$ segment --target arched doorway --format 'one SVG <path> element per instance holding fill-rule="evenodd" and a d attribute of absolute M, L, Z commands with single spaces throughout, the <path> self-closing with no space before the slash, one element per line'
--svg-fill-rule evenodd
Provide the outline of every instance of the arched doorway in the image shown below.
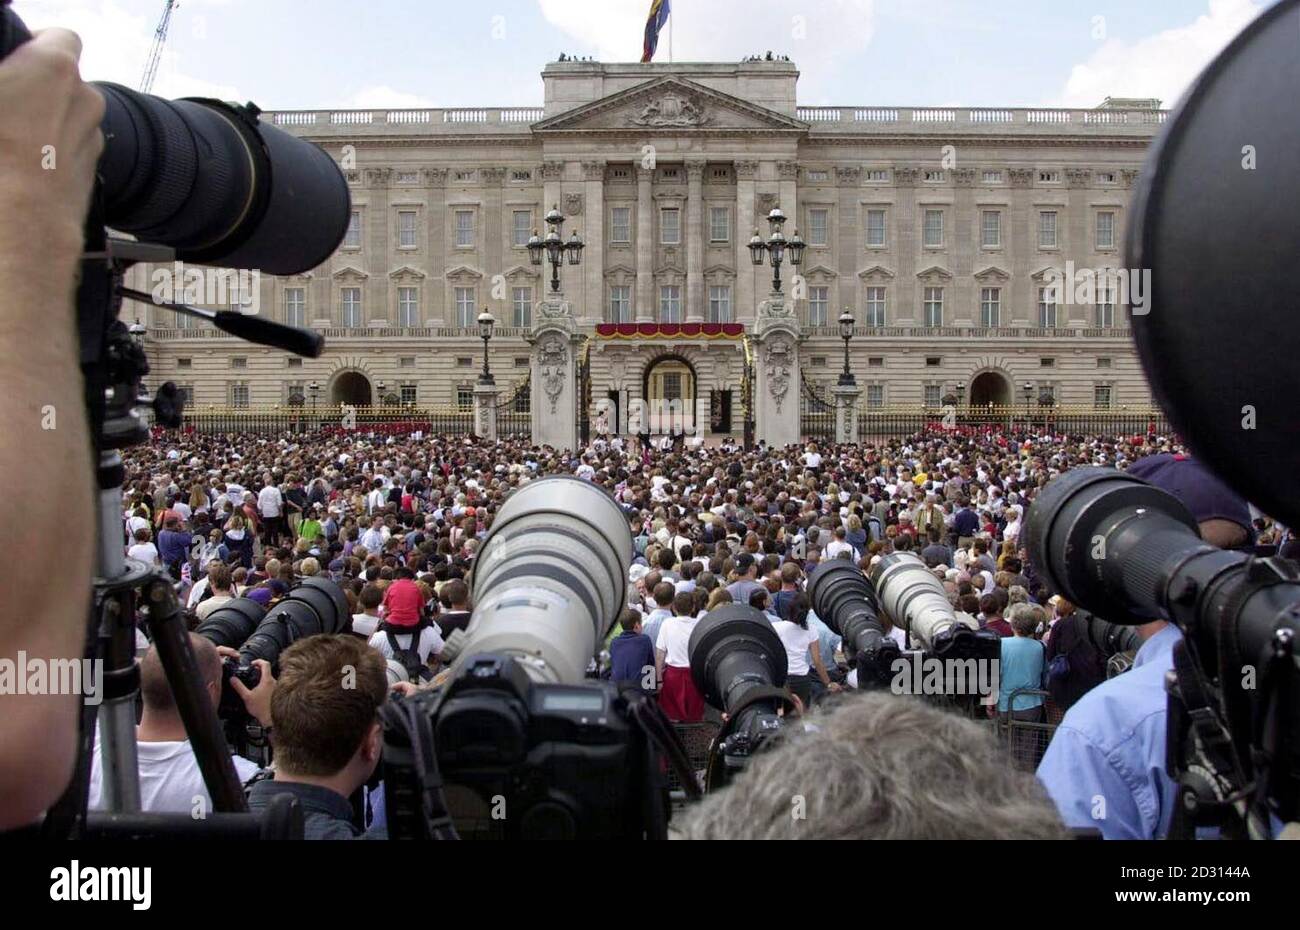
<path fill-rule="evenodd" d="M 975 407 L 985 407 L 991 404 L 995 406 L 1010 406 L 1013 401 L 1010 381 L 1007 377 L 997 371 L 985 371 L 976 376 L 970 386 L 970 406 Z"/>
<path fill-rule="evenodd" d="M 643 380 L 643 396 L 646 402 L 645 421 L 651 434 L 688 432 L 694 429 L 696 397 L 696 376 L 693 367 L 681 356 L 669 355 L 656 360 L 646 370 Z"/>
<path fill-rule="evenodd" d="M 373 397 L 371 383 L 367 377 L 357 371 L 344 371 L 336 375 L 330 385 L 329 392 L 329 404 L 336 405 L 371 406 Z"/>

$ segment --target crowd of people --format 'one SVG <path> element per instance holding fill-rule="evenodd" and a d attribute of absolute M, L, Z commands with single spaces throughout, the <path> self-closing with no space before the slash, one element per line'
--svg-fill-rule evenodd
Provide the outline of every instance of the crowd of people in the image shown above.
<path fill-rule="evenodd" d="M 807 712 L 856 682 L 841 640 L 813 610 L 805 589 L 808 577 L 823 560 L 848 559 L 867 573 L 876 559 L 891 552 L 914 552 L 941 582 L 953 606 L 1002 638 L 1000 687 L 980 712 L 1006 720 L 1059 723 L 1066 711 L 1106 678 L 1106 658 L 1090 643 L 1074 605 L 1048 593 L 1028 558 L 1022 537 L 1027 508 L 1046 483 L 1070 468 L 1184 460 L 1183 450 L 1169 437 L 925 433 L 862 445 L 742 449 L 733 442 L 667 444 L 599 435 L 577 454 L 539 447 L 519 438 L 487 442 L 461 436 L 354 432 L 282 435 L 167 433 L 126 452 L 123 539 L 128 554 L 170 571 L 195 624 L 235 596 L 273 605 L 301 578 L 320 575 L 340 583 L 353 609 L 351 630 L 383 660 L 404 666 L 407 691 L 434 679 L 447 641 L 468 626 L 472 613 L 469 583 L 478 546 L 510 492 L 545 475 L 569 474 L 605 487 L 626 515 L 634 546 L 626 606 L 590 671 L 653 695 L 668 718 L 682 724 L 716 719 L 691 678 L 688 643 L 697 620 L 724 604 L 745 604 L 765 614 L 785 646 L 792 706 Z M 1235 518 L 1253 545 L 1293 551 L 1297 543 L 1284 528 L 1244 510 Z M 908 633 L 882 614 L 885 633 L 906 649 Z"/>

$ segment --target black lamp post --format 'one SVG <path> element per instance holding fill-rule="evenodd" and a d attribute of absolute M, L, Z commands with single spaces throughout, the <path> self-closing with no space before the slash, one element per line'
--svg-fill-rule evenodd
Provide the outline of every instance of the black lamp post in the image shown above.
<path fill-rule="evenodd" d="M 964 401 L 966 390 L 966 385 L 963 383 L 958 383 L 955 388 L 957 403 L 956 405 L 959 410 L 964 405 Z"/>
<path fill-rule="evenodd" d="M 376 387 L 378 392 L 377 405 L 381 407 L 385 406 L 386 402 L 385 394 L 386 390 L 386 381 L 381 380 L 376 383 Z"/>
<path fill-rule="evenodd" d="M 314 380 L 308 384 L 308 389 L 311 395 L 313 413 L 315 413 L 317 402 L 317 397 L 320 390 L 320 383 Z"/>
<path fill-rule="evenodd" d="M 1033 383 L 1027 381 L 1023 383 L 1022 388 L 1025 400 L 1026 414 L 1028 416 L 1030 409 L 1030 403 L 1034 388 Z"/>
<path fill-rule="evenodd" d="M 531 264 L 541 266 L 544 258 L 552 265 L 551 289 L 554 294 L 559 291 L 559 268 L 567 254 L 569 264 L 575 266 L 581 264 L 582 251 L 586 246 L 576 230 L 566 243 L 562 237 L 562 228 L 565 218 L 556 205 L 544 217 L 548 230 L 547 235 L 543 239 L 535 229 L 528 243 L 528 248 Z"/>
<path fill-rule="evenodd" d="M 483 341 L 484 350 L 483 359 L 483 370 L 478 382 L 483 385 L 494 385 L 494 379 L 489 366 L 489 343 L 492 337 L 496 319 L 486 307 L 477 318 L 480 336 Z"/>
<path fill-rule="evenodd" d="M 764 242 L 756 228 L 748 246 L 753 265 L 759 266 L 763 264 L 765 254 L 769 255 L 773 271 L 773 293 L 780 295 L 782 290 L 780 272 L 780 267 L 788 251 L 790 264 L 797 267 L 801 265 L 806 244 L 799 235 L 796 229 L 791 239 L 786 241 L 781 229 L 787 218 L 777 206 L 769 213 L 767 218 L 771 232 L 769 238 Z"/>
<path fill-rule="evenodd" d="M 840 335 L 844 343 L 844 366 L 837 383 L 842 386 L 855 386 L 855 380 L 850 368 L 849 355 L 849 344 L 852 337 L 855 321 L 853 313 L 846 307 L 838 319 Z"/>

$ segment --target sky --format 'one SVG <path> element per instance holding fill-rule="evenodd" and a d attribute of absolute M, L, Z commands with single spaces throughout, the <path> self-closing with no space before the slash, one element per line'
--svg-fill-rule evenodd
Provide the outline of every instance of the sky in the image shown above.
<path fill-rule="evenodd" d="M 881 106 L 1097 106 L 1106 96 L 1158 98 L 1171 107 L 1201 68 L 1272 0 L 782 0 L 672 0 L 672 58 L 677 61 L 733 61 L 768 50 L 789 56 L 800 68 L 798 97 L 800 105 Z M 152 93 L 168 97 L 199 95 L 255 102 L 264 110 L 542 105 L 541 67 L 563 52 L 608 61 L 639 61 L 648 0 L 224 0 L 179 0 Z M 15 0 L 14 8 L 30 27 L 65 26 L 82 35 L 82 77 L 139 87 L 164 0 Z M 666 28 L 655 61 L 670 60 Z"/>

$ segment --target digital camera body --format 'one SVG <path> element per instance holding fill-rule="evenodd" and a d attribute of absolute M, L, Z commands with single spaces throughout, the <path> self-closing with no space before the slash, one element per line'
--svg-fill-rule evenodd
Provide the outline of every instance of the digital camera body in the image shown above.
<path fill-rule="evenodd" d="M 495 652 L 467 657 L 454 678 L 441 688 L 390 702 L 399 705 L 416 705 L 414 716 L 384 708 L 385 743 L 383 773 L 391 838 L 426 837 L 428 772 L 440 773 L 447 810 L 460 837 L 481 839 L 654 838 L 666 831 L 667 789 L 658 754 L 632 712 L 632 703 L 642 700 L 640 694 L 597 679 L 573 684 L 537 683 L 530 678 L 519 659 Z M 436 747 L 436 759 L 429 759 L 430 747 Z"/>

